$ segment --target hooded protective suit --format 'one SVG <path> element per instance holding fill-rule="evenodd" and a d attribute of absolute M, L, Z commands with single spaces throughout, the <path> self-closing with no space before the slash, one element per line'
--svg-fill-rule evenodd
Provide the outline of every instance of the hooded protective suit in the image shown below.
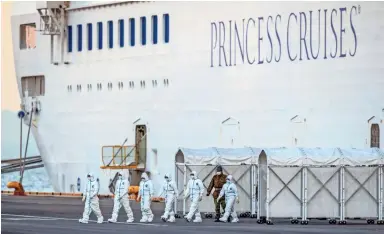
<path fill-rule="evenodd" d="M 166 173 L 164 179 L 165 177 L 165 181 L 160 192 L 159 197 L 161 197 L 164 193 L 165 197 L 165 211 L 162 217 L 160 218 L 164 221 L 167 221 L 168 218 L 168 222 L 175 222 L 175 218 L 174 205 L 178 195 L 178 191 L 176 183 L 172 179 L 170 174 Z M 170 216 L 169 220 L 168 216 Z"/>
<path fill-rule="evenodd" d="M 228 175 L 226 181 L 227 179 L 227 184 L 224 184 L 223 188 L 220 193 L 218 199 L 224 196 L 225 194 L 225 199 L 226 205 L 225 212 L 222 218 L 218 219 L 223 222 L 227 222 L 229 215 L 231 215 L 233 219 L 232 220 L 233 224 L 239 221 L 236 212 L 234 208 L 235 203 L 235 199 L 239 204 L 239 200 L 237 188 L 234 182 L 233 183 L 233 179 L 232 175 Z"/>
<path fill-rule="evenodd" d="M 97 223 L 102 223 L 103 221 L 103 217 L 100 210 L 99 203 L 98 193 L 99 191 L 99 182 L 95 179 L 93 174 L 92 173 L 88 173 L 87 178 L 87 183 L 84 190 L 83 197 L 82 201 L 84 202 L 85 200 L 85 206 L 83 214 L 83 218 L 78 220 L 81 223 L 88 223 L 90 213 L 93 211 L 97 217 Z"/>
<path fill-rule="evenodd" d="M 203 194 L 204 192 L 204 188 L 203 184 L 201 180 L 197 178 L 197 174 L 196 171 L 192 171 L 190 175 L 190 179 L 187 185 L 184 198 L 185 199 L 190 195 L 191 204 L 190 205 L 190 210 L 186 217 L 185 216 L 186 221 L 190 222 L 193 216 L 194 214 L 196 219 L 192 222 L 202 222 L 201 215 L 199 209 L 199 203 L 202 199 Z"/>
<path fill-rule="evenodd" d="M 154 191 L 152 182 L 153 181 L 149 180 L 148 176 L 144 171 L 141 176 L 141 181 L 139 186 L 139 190 L 138 199 L 142 198 L 141 199 L 141 206 L 142 218 L 139 222 L 152 222 L 154 216 L 150 207 L 151 203 L 151 199 L 154 195 Z"/>
<path fill-rule="evenodd" d="M 124 171 L 120 171 L 119 174 L 118 180 L 116 181 L 116 185 L 114 197 L 114 205 L 111 219 L 108 219 L 109 222 L 113 223 L 117 222 L 118 214 L 121 207 L 122 206 L 123 206 L 127 214 L 128 218 L 127 222 L 130 223 L 134 221 L 133 213 L 129 203 L 128 191 L 130 184 L 128 179 L 129 177 L 129 173 L 125 173 Z"/>

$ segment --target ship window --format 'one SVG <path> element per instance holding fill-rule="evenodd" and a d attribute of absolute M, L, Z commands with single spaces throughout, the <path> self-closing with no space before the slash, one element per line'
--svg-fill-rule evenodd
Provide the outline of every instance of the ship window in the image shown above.
<path fill-rule="evenodd" d="M 72 26 L 68 26 L 68 52 L 72 52 Z"/>
<path fill-rule="evenodd" d="M 36 28 L 36 24 L 34 23 L 29 23 L 31 24 L 26 24 L 20 25 L 20 49 L 32 49 L 36 48 L 36 31 L 35 33 Z"/>
<path fill-rule="evenodd" d="M 135 45 L 135 20 L 134 18 L 130 18 L 129 20 L 130 34 L 130 45 L 133 46 Z"/>
<path fill-rule="evenodd" d="M 110 49 L 113 48 L 113 21 L 108 21 L 108 44 Z"/>
<path fill-rule="evenodd" d="M 87 25 L 88 37 L 88 50 L 92 50 L 92 43 L 93 45 L 92 36 L 92 23 L 88 23 Z"/>
<path fill-rule="evenodd" d="M 117 22 L 119 22 L 119 41 L 120 47 L 124 47 L 124 21 L 125 20 L 121 19 Z"/>
<path fill-rule="evenodd" d="M 158 83 L 157 85 L 157 80 L 152 80 L 153 87 L 157 87 Z"/>
<path fill-rule="evenodd" d="M 30 77 L 23 77 L 21 78 L 22 88 L 22 93 L 23 97 L 40 96 L 44 96 L 45 92 L 45 77 L 43 76 L 32 76 Z"/>
<path fill-rule="evenodd" d="M 142 17 L 140 18 L 141 22 L 141 43 L 142 45 L 146 45 L 146 17 Z"/>
<path fill-rule="evenodd" d="M 119 89 L 123 89 L 123 82 L 118 82 L 118 85 Z"/>
<path fill-rule="evenodd" d="M 370 146 L 371 148 L 374 147 L 380 148 L 380 129 L 378 124 L 372 124 L 371 127 L 371 142 Z"/>
<path fill-rule="evenodd" d="M 152 38 L 153 44 L 157 44 L 158 38 L 158 19 L 157 15 L 153 15 L 152 18 Z"/>
<path fill-rule="evenodd" d="M 82 25 L 77 25 L 78 37 L 78 51 L 82 51 Z"/>
<path fill-rule="evenodd" d="M 168 43 L 169 41 L 169 33 L 170 35 L 169 28 L 170 24 L 169 19 L 169 14 L 165 14 L 163 15 L 164 17 L 164 39 L 165 43 Z"/>
<path fill-rule="evenodd" d="M 140 84 L 142 88 L 145 88 L 145 81 L 140 81 Z"/>
<path fill-rule="evenodd" d="M 99 22 L 97 23 L 98 27 L 98 49 L 102 49 L 103 43 L 103 39 L 102 22 Z"/>
<path fill-rule="evenodd" d="M 164 81 L 164 86 L 168 86 L 169 84 L 169 80 L 168 79 L 164 79 L 163 83 Z"/>

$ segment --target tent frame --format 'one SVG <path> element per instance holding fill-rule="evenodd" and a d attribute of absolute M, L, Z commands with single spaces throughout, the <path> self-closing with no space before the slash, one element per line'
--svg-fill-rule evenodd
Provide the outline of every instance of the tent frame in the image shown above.
<path fill-rule="evenodd" d="M 370 200 L 374 202 L 376 209 L 367 217 L 359 217 L 361 218 L 383 220 L 384 212 L 384 154 L 380 149 L 376 149 L 381 161 L 377 165 L 373 165 L 368 162 L 361 165 L 348 165 L 344 159 L 343 151 L 339 148 L 335 148 L 336 161 L 325 165 L 318 165 L 309 163 L 311 159 L 306 154 L 302 148 L 297 148 L 298 152 L 302 152 L 303 164 L 287 165 L 282 165 L 274 164 L 268 153 L 268 149 L 263 149 L 259 152 L 255 152 L 252 147 L 248 147 L 253 153 L 252 157 L 257 159 L 250 163 L 244 164 L 220 164 L 220 160 L 219 149 L 215 148 L 217 154 L 212 157 L 218 157 L 216 165 L 210 164 L 204 164 L 179 162 L 175 162 L 176 168 L 175 173 L 175 177 L 178 183 L 183 179 L 183 183 L 184 187 L 180 194 L 184 192 L 187 182 L 187 171 L 192 171 L 191 167 L 202 167 L 198 174 L 208 167 L 215 167 L 201 180 L 204 182 L 208 179 L 218 164 L 222 165 L 223 171 L 229 174 L 225 167 L 228 166 L 250 166 L 234 180 L 237 182 L 250 173 L 250 188 L 245 188 L 238 184 L 238 188 L 246 197 L 250 199 L 250 209 L 252 214 L 256 213 L 259 220 L 265 217 L 267 221 L 280 216 L 272 215 L 277 212 L 271 205 L 281 197 L 284 190 L 288 190 L 290 195 L 294 195 L 294 199 L 299 202 L 298 210 L 297 212 L 301 218 L 302 224 L 308 223 L 308 218 L 319 218 L 310 213 L 309 206 L 316 203 L 316 198 L 319 199 L 320 192 L 325 192 L 326 196 L 337 204 L 335 208 L 335 215 L 326 218 L 333 220 L 338 219 L 341 224 L 350 218 L 358 218 L 356 217 L 346 217 L 346 213 L 351 200 L 359 192 L 364 192 L 364 198 L 368 196 Z M 299 170 L 286 182 L 282 179 L 283 174 L 279 174 L 276 168 L 295 168 Z M 274 179 L 284 186 L 273 195 L 273 198 L 271 194 L 271 176 L 275 177 Z M 323 181 L 319 178 L 320 174 L 316 175 L 314 168 L 319 169 L 324 168 L 330 176 Z M 372 185 L 369 189 L 365 186 L 372 178 L 377 184 L 377 199 L 372 193 Z M 357 174 L 353 174 L 350 168 L 360 168 L 364 171 L 363 176 L 369 176 L 362 180 Z M 264 152 L 266 156 L 265 172 L 261 171 L 261 156 Z M 294 180 L 299 180 L 300 184 L 295 193 L 290 186 Z M 358 186 L 354 189 L 345 186 L 347 182 L 352 182 Z M 183 198 L 183 214 L 186 214 L 186 199 Z M 266 177 L 265 188 L 262 187 L 261 177 Z M 315 189 L 311 183 L 315 181 L 321 187 Z M 336 187 L 332 188 L 326 187 L 333 181 Z M 308 189 L 313 189 L 312 193 L 309 198 Z M 329 205 L 329 214 L 334 206 Z M 262 201 L 262 192 L 265 197 L 265 202 Z M 175 211 L 177 211 L 177 201 L 175 204 Z M 297 219 L 297 217 L 284 217 L 289 218 Z M 182 176 L 177 172 L 181 172 L 183 178 L 178 178 Z M 351 208 L 356 214 L 356 209 Z M 235 172 L 241 170 L 239 167 Z M 335 171 L 330 170 L 333 167 Z M 297 194 L 301 193 L 301 197 Z"/>

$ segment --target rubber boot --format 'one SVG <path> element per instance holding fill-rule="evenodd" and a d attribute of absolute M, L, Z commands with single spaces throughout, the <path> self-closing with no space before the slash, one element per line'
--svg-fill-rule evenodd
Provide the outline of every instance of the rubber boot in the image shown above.
<path fill-rule="evenodd" d="M 215 219 L 214 223 L 215 222 L 220 222 L 219 218 L 220 220 L 220 214 L 216 214 Z"/>

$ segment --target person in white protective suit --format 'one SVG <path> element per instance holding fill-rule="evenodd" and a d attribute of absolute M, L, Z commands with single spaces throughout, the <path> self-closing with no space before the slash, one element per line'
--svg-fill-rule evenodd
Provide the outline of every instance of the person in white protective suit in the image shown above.
<path fill-rule="evenodd" d="M 163 194 L 165 194 L 165 211 L 163 215 L 161 218 L 164 222 L 166 221 L 171 222 L 175 222 L 175 215 L 174 208 L 175 200 L 177 200 L 178 195 L 178 191 L 176 183 L 172 179 L 170 174 L 166 173 L 164 179 L 165 177 L 165 181 L 160 192 L 159 197 L 162 197 Z M 168 216 L 170 216 L 169 220 Z"/>
<path fill-rule="evenodd" d="M 228 175 L 226 179 L 226 184 L 224 184 L 223 188 L 220 193 L 218 199 L 219 199 L 224 196 L 225 196 L 225 202 L 226 204 L 224 216 L 219 219 L 222 222 L 227 222 L 228 220 L 229 215 L 233 216 L 232 217 L 232 223 L 237 223 L 239 220 L 237 216 L 236 212 L 234 208 L 235 204 L 235 199 L 238 204 L 239 200 L 237 188 L 234 182 L 233 183 L 233 179 L 232 175 Z"/>
<path fill-rule="evenodd" d="M 187 185 L 184 198 L 185 200 L 190 194 L 190 201 L 191 201 L 189 213 L 185 216 L 186 221 L 190 222 L 193 216 L 194 214 L 195 216 L 195 220 L 194 218 L 193 222 L 202 222 L 201 214 L 200 213 L 199 208 L 199 204 L 202 199 L 204 188 L 202 181 L 198 178 L 197 179 L 197 175 L 196 171 L 192 171 L 190 175 L 190 179 Z"/>
<path fill-rule="evenodd" d="M 118 175 L 118 179 L 116 182 L 116 184 L 114 196 L 114 205 L 112 215 L 112 217 L 107 221 L 113 223 L 117 222 L 118 214 L 121 207 L 122 206 L 123 206 L 127 214 L 128 218 L 127 222 L 130 223 L 134 221 L 133 213 L 129 203 L 128 192 L 128 191 L 130 184 L 128 179 L 129 177 L 129 173 L 125 173 L 121 170 Z"/>
<path fill-rule="evenodd" d="M 85 200 L 85 206 L 83 214 L 83 218 L 78 220 L 81 223 L 88 223 L 90 213 L 93 211 L 97 217 L 97 223 L 103 223 L 103 218 L 99 205 L 99 200 L 98 196 L 99 188 L 99 181 L 95 179 L 93 174 L 92 173 L 88 173 L 87 178 L 87 183 L 85 187 L 82 200 L 84 202 Z"/>
<path fill-rule="evenodd" d="M 154 191 L 152 182 L 153 181 L 149 180 L 148 176 L 144 171 L 141 176 L 141 181 L 139 186 L 138 201 L 141 197 L 141 206 L 142 218 L 139 222 L 152 222 L 154 216 L 150 207 L 151 205 L 151 200 L 154 195 Z"/>

